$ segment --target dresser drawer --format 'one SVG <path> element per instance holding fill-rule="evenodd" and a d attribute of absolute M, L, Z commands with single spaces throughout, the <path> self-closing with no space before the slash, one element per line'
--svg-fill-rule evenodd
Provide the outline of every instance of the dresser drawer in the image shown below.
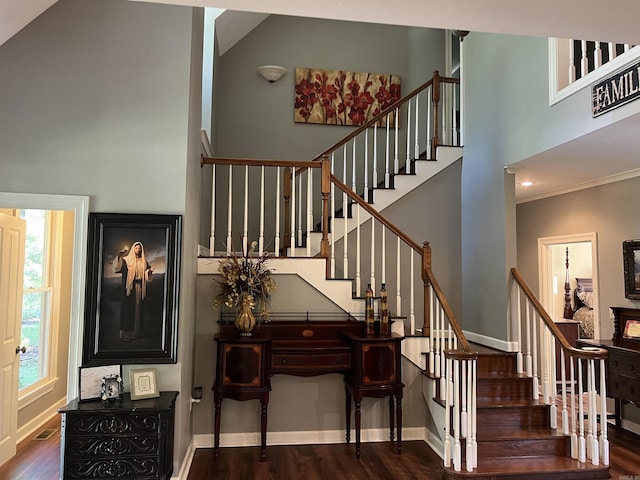
<path fill-rule="evenodd" d="M 607 393 L 609 397 L 632 401 L 636 402 L 640 402 L 640 378 L 621 374 L 614 371 L 610 370 L 608 376 L 608 391 Z"/>
<path fill-rule="evenodd" d="M 114 415 L 106 414 L 98 415 L 74 414 L 68 416 L 66 427 L 70 435 L 113 434 L 148 434 L 157 433 L 159 429 L 159 417 L 157 413 L 143 413 Z"/>
<path fill-rule="evenodd" d="M 273 353 L 271 357 L 271 370 L 275 373 L 285 373 L 288 371 L 299 371 L 307 368 L 314 369 L 321 369 L 326 372 L 335 371 L 343 371 L 350 368 L 351 362 L 351 355 L 347 352 L 339 353 L 321 353 L 313 354 L 291 353 Z"/>
<path fill-rule="evenodd" d="M 617 372 L 623 374 L 623 375 L 636 376 L 640 377 L 640 363 L 638 354 L 630 353 L 613 349 L 609 349 L 609 370 L 612 372 Z"/>
<path fill-rule="evenodd" d="M 159 445 L 159 440 L 158 436 L 138 436 L 133 436 L 71 436 L 65 443 L 65 452 L 68 457 L 84 457 L 88 455 L 102 456 L 125 455 L 145 455 L 154 454 L 158 451 Z"/>
<path fill-rule="evenodd" d="M 136 457 L 104 458 L 97 458 L 93 457 L 85 458 L 68 458 L 65 467 L 64 479 L 125 479 L 148 480 L 158 478 L 158 458 L 153 456 L 138 456 Z"/>

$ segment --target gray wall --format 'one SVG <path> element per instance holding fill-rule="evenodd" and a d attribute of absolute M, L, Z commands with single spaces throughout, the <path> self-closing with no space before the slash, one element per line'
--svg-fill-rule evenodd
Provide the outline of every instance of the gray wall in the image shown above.
<path fill-rule="evenodd" d="M 598 278 L 597 290 L 599 297 L 600 338 L 610 339 L 613 334 L 613 322 L 609 314 L 609 307 L 614 306 L 630 308 L 640 308 L 640 301 L 627 300 L 624 295 L 624 272 L 622 252 L 622 241 L 640 238 L 640 212 L 637 207 L 637 196 L 640 189 L 640 176 L 575 192 L 521 204 L 517 206 L 518 269 L 535 293 L 538 289 L 539 279 L 537 238 L 596 232 L 597 238 Z M 634 407 L 624 409 L 625 417 L 633 419 L 636 423 L 640 423 L 640 416 Z"/>
<path fill-rule="evenodd" d="M 202 36 L 198 11 L 189 8 L 123 1 L 61 0 L 0 48 L 0 191 L 36 193 L 89 195 L 91 212 L 175 213 L 183 215 L 183 259 L 177 336 L 179 343 L 178 364 L 157 366 L 161 390 L 181 390 L 177 406 L 175 464 L 182 460 L 191 437 L 189 415 L 189 396 L 193 361 L 192 352 L 196 273 L 195 248 L 197 243 L 199 184 L 199 90 L 201 54 L 191 46 Z"/>
<path fill-rule="evenodd" d="M 301 124 L 293 123 L 294 103 L 294 71 L 296 67 L 306 67 L 378 73 L 390 73 L 402 75 L 402 92 L 407 93 L 428 80 L 433 70 L 444 70 L 444 32 L 435 30 L 278 16 L 272 15 L 226 53 L 215 60 L 215 103 L 216 154 L 223 157 L 266 158 L 309 160 L 350 133 L 354 127 Z M 288 73 L 276 83 L 269 84 L 256 72 L 257 67 L 264 64 L 278 64 L 288 69 Z"/>
<path fill-rule="evenodd" d="M 510 267 L 515 266 L 516 256 L 513 193 L 513 176 L 503 177 L 503 167 L 573 139 L 639 111 L 640 104 L 636 102 L 592 120 L 590 110 L 590 94 L 588 88 L 550 106 L 548 90 L 548 39 L 473 32 L 465 38 L 463 45 L 465 102 L 465 146 L 462 176 L 462 261 L 465 326 L 480 334 L 501 339 L 507 339 L 506 320 L 508 290 L 506 278 Z"/>

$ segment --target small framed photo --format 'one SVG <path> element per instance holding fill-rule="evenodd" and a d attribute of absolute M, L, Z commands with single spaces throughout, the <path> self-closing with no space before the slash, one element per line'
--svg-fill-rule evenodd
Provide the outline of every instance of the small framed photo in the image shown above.
<path fill-rule="evenodd" d="M 123 391 L 123 384 L 121 375 L 117 374 L 106 375 L 102 380 L 101 393 L 101 400 L 105 403 L 112 403 L 117 400 L 121 400 Z"/>
<path fill-rule="evenodd" d="M 130 370 L 130 395 L 132 400 L 160 397 L 156 379 L 156 368 L 149 368 L 147 369 Z"/>
<path fill-rule="evenodd" d="M 103 378 L 115 375 L 116 377 L 121 376 L 121 365 L 105 365 L 107 366 L 89 367 L 80 367 L 79 384 L 79 395 L 78 400 L 81 402 L 101 399 L 102 391 Z"/>
<path fill-rule="evenodd" d="M 636 320 L 631 320 L 627 320 L 625 325 L 623 334 L 623 338 L 628 339 L 632 339 L 636 340 L 640 339 L 640 321 Z"/>
<path fill-rule="evenodd" d="M 634 300 L 640 300 L 640 240 L 628 240 L 623 242 L 624 275 L 625 283 L 625 297 Z"/>

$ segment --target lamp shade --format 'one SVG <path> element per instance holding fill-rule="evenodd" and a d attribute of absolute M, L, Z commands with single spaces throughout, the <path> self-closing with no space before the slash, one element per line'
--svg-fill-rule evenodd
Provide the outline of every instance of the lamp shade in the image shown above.
<path fill-rule="evenodd" d="M 274 65 L 263 65 L 258 67 L 258 71 L 268 82 L 272 83 L 278 80 L 288 72 L 285 67 Z"/>

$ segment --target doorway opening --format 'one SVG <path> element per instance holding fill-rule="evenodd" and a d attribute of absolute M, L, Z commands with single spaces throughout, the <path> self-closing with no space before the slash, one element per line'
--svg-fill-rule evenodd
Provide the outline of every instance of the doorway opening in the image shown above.
<path fill-rule="evenodd" d="M 541 303 L 553 320 L 558 321 L 567 319 L 566 308 L 568 300 L 571 312 L 575 311 L 581 305 L 576 300 L 576 295 L 581 292 L 578 283 L 578 279 L 591 279 L 592 292 L 589 298 L 589 307 L 592 313 L 593 327 L 593 338 L 599 338 L 600 332 L 600 318 L 598 306 L 598 290 L 597 235 L 594 231 L 590 233 L 538 238 L 538 248 L 539 294 Z"/>

